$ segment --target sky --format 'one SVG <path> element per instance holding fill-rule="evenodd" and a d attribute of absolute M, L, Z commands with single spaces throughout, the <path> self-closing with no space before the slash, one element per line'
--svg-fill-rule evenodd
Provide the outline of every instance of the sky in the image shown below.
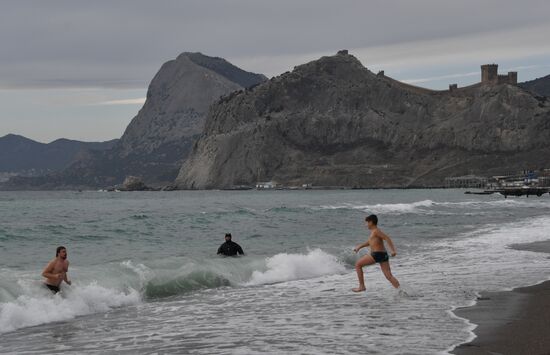
<path fill-rule="evenodd" d="M 499 63 L 499 71 L 517 70 L 519 82 L 550 74 L 550 1 L 546 0 L 303 0 L 161 0 L 153 1 L 131 0 L 103 0 L 91 1 L 69 0 L 0 0 L 0 137 L 9 133 L 19 134 L 45 143 L 61 137 L 89 141 L 100 141 L 119 138 L 144 102 L 148 84 L 163 63 L 186 51 L 198 51 L 208 55 L 222 57 L 242 68 L 272 77 L 291 69 L 296 65 L 347 49 L 372 71 L 384 70 L 387 76 L 413 84 L 435 89 L 446 89 L 450 83 L 466 85 L 480 81 L 480 64 Z"/>

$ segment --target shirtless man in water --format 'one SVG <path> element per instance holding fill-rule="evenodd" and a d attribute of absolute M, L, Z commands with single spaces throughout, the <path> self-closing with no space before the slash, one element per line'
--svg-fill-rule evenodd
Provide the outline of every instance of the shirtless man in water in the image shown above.
<path fill-rule="evenodd" d="M 46 278 L 45 285 L 47 288 L 51 290 L 54 294 L 60 292 L 60 284 L 64 281 L 71 286 L 71 281 L 68 279 L 67 274 L 69 265 L 69 261 L 67 259 L 67 251 L 65 247 L 59 246 L 56 250 L 56 258 L 49 262 L 43 271 L 42 276 Z"/>
<path fill-rule="evenodd" d="M 396 251 L 393 243 L 390 237 L 380 230 L 377 225 L 378 219 L 376 215 L 369 215 L 365 220 L 367 227 L 371 232 L 370 236 L 366 242 L 358 245 L 354 248 L 354 252 L 358 252 L 362 248 L 370 246 L 371 253 L 360 258 L 357 262 L 355 266 L 359 282 L 359 287 L 351 289 L 355 292 L 361 292 L 366 290 L 365 284 L 364 282 L 363 267 L 377 263 L 380 263 L 380 266 L 385 276 L 395 288 L 399 288 L 399 281 L 393 276 L 391 272 L 388 254 L 384 246 L 384 241 L 388 244 L 392 257 L 396 257 Z"/>

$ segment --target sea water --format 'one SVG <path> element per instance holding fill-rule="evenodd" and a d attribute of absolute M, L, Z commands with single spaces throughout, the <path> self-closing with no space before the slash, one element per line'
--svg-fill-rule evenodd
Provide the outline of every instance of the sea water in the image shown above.
<path fill-rule="evenodd" d="M 0 192 L 0 353 L 93 353 L 298 354 L 419 354 L 442 353 L 471 338 L 473 325 L 451 313 L 454 308 L 473 304 L 480 291 L 504 290 L 531 284 L 547 278 L 550 261 L 547 254 L 510 249 L 511 244 L 550 239 L 550 196 L 506 199 L 498 195 L 487 196 L 465 195 L 463 190 L 352 190 L 344 191 L 265 191 L 151 192 L 114 193 L 98 192 Z M 394 290 L 376 265 L 365 268 L 366 293 L 354 294 L 350 289 L 358 285 L 353 267 L 357 257 L 351 249 L 368 238 L 363 219 L 372 212 L 378 215 L 381 228 L 393 238 L 399 254 L 390 260 L 393 273 L 401 281 L 403 292 Z M 63 285 L 61 294 L 54 295 L 42 286 L 41 271 L 52 258 L 58 245 L 67 246 L 72 286 Z M 232 258 L 216 256 L 216 251 L 228 231 L 247 253 L 244 257 Z"/>

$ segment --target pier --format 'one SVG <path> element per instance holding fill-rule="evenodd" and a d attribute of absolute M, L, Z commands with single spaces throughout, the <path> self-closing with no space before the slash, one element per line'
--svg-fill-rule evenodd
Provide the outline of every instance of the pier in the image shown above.
<path fill-rule="evenodd" d="M 488 179 L 471 175 L 458 177 L 447 178 L 446 183 L 447 187 L 458 187 L 485 188 L 481 191 L 466 191 L 466 194 L 487 195 L 497 193 L 501 194 L 506 198 L 509 196 L 536 196 L 540 197 L 545 194 L 550 192 L 550 169 L 543 169 L 537 172 L 530 170 L 526 170 L 518 173 L 498 176 L 494 176 Z"/>
<path fill-rule="evenodd" d="M 499 188 L 493 189 L 476 192 L 468 191 L 464 193 L 468 194 L 487 195 L 496 193 L 500 193 L 502 195 L 506 198 L 509 196 L 525 196 L 527 197 L 532 196 L 536 196 L 540 197 L 548 192 L 550 194 L 550 187 L 505 187 L 503 188 Z"/>

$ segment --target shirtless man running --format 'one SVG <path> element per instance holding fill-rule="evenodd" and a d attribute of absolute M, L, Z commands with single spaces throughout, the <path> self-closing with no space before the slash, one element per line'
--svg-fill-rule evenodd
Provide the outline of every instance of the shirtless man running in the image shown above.
<path fill-rule="evenodd" d="M 377 263 L 380 263 L 380 266 L 385 276 L 395 288 L 399 288 L 399 281 L 393 276 L 391 272 L 388 254 L 384 246 L 384 241 L 388 244 L 392 257 L 396 256 L 396 251 L 393 243 L 390 237 L 388 236 L 377 227 L 378 219 L 376 215 L 370 215 L 365 218 L 367 228 L 372 232 L 366 242 L 358 245 L 354 248 L 354 252 L 358 252 L 362 248 L 370 246 L 371 251 L 370 255 L 365 255 L 358 260 L 355 266 L 359 282 L 359 287 L 351 289 L 355 292 L 361 292 L 366 290 L 365 284 L 364 282 L 363 267 Z"/>
<path fill-rule="evenodd" d="M 71 281 L 68 279 L 67 274 L 69 265 L 69 261 L 67 259 L 67 251 L 65 247 L 59 246 L 56 250 L 56 258 L 49 262 L 45 269 L 43 270 L 42 275 L 46 279 L 45 284 L 46 287 L 51 290 L 54 294 L 60 292 L 60 285 L 64 280 L 67 284 L 71 285 Z"/>

